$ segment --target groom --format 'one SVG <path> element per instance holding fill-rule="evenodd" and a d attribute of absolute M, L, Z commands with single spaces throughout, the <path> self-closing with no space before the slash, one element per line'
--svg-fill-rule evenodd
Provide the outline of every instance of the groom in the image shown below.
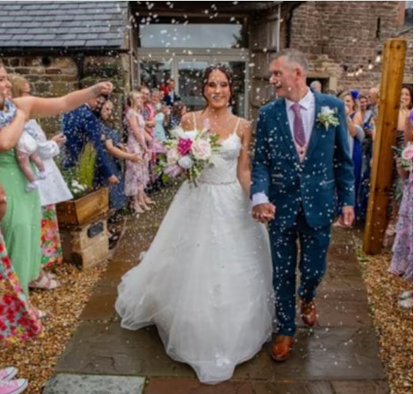
<path fill-rule="evenodd" d="M 316 307 L 314 301 L 316 290 L 325 273 L 327 252 L 330 241 L 331 222 L 334 216 L 336 193 L 342 206 L 342 222 L 349 227 L 354 221 L 354 182 L 353 165 L 349 152 L 348 135 L 344 104 L 336 98 L 311 91 L 306 84 L 307 60 L 305 55 L 295 49 L 288 49 L 281 52 L 270 64 L 271 82 L 275 86 L 278 99 L 260 109 L 257 125 L 255 156 L 253 162 L 251 194 L 254 220 L 271 223 L 269 228 L 274 270 L 273 279 L 276 298 L 276 314 L 278 321 L 278 334 L 272 346 L 272 357 L 277 361 L 284 361 L 289 357 L 295 332 L 296 280 L 298 245 L 300 245 L 300 257 L 299 268 L 301 276 L 298 292 L 301 303 L 301 316 L 306 326 L 313 327 L 316 322 Z"/>

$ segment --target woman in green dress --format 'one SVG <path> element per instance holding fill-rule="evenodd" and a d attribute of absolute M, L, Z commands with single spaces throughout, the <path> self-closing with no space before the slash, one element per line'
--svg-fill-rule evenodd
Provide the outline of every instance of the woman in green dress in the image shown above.
<path fill-rule="evenodd" d="M 25 190 L 26 180 L 17 163 L 15 149 L 18 140 L 23 131 L 24 124 L 28 119 L 55 116 L 74 109 L 95 97 L 112 92 L 112 84 L 108 82 L 102 82 L 92 87 L 74 92 L 59 98 L 22 97 L 14 100 L 10 103 L 18 108 L 17 114 L 11 123 L 0 130 L 0 182 L 3 186 L 7 197 L 8 209 L 1 224 L 1 228 L 10 259 L 24 291 L 28 294 L 28 283 L 38 277 L 41 267 L 41 250 L 40 246 L 41 232 L 41 209 L 39 195 L 37 190 L 29 193 Z M 8 79 L 6 69 L 0 64 L 0 94 L 7 99 L 11 100 L 11 85 Z"/>

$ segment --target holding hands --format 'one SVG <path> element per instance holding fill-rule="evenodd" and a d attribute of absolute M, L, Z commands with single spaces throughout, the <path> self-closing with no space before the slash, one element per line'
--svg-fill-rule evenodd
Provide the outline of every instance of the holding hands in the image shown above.
<path fill-rule="evenodd" d="M 275 218 L 275 213 L 276 209 L 274 205 L 270 203 L 265 203 L 257 205 L 252 209 L 252 215 L 253 219 L 262 223 L 267 223 Z"/>

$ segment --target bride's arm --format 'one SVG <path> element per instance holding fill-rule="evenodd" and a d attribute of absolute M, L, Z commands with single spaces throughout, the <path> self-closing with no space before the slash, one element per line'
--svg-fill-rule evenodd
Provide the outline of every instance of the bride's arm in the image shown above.
<path fill-rule="evenodd" d="M 238 133 L 242 141 L 242 145 L 240 155 L 238 160 L 237 175 L 239 181 L 242 186 L 244 191 L 248 197 L 250 196 L 251 178 L 251 164 L 250 155 L 252 144 L 252 129 L 251 125 L 248 121 L 244 120 L 240 123 Z"/>

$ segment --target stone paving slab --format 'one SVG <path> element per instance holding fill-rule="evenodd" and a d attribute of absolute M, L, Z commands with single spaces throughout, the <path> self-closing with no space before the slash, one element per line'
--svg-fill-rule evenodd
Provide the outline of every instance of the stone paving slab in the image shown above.
<path fill-rule="evenodd" d="M 91 375 L 74 375 L 60 374 L 52 377 L 48 382 L 42 394 L 142 394 L 145 382 L 145 379 L 141 377 L 105 376 Z"/>
<path fill-rule="evenodd" d="M 223 383 L 214 386 L 204 385 L 195 380 L 179 378 L 175 379 L 169 378 L 152 378 L 147 386 L 144 394 L 334 394 L 330 384 L 325 382 L 265 382 L 233 381 Z"/>
<path fill-rule="evenodd" d="M 384 381 L 374 381 L 364 382 L 360 381 L 328 382 L 319 381 L 315 382 L 271 382 L 249 381 L 230 381 L 214 386 L 210 386 L 201 384 L 196 380 L 184 378 L 152 378 L 146 388 L 144 394 L 389 394 L 388 387 Z"/>
<path fill-rule="evenodd" d="M 390 392 L 387 383 L 383 380 L 378 381 L 353 381 L 333 382 L 331 383 L 333 387 L 335 394 L 390 394 Z"/>
<path fill-rule="evenodd" d="M 343 328 L 330 329 L 318 328 L 311 332 L 305 329 L 299 330 L 292 356 L 286 363 L 276 364 L 270 359 L 267 344 L 261 353 L 251 360 L 237 367 L 233 379 L 267 380 L 272 381 L 289 379 L 294 380 L 372 380 L 383 379 L 383 372 L 381 363 L 377 357 L 377 341 L 373 329 Z M 97 373 L 114 375 L 121 374 L 137 376 L 182 377 L 195 377 L 192 369 L 186 365 L 171 360 L 166 353 L 154 327 L 133 332 L 121 329 L 118 322 L 104 323 L 87 323 L 82 323 L 55 369 L 59 372 L 91 374 Z"/>

